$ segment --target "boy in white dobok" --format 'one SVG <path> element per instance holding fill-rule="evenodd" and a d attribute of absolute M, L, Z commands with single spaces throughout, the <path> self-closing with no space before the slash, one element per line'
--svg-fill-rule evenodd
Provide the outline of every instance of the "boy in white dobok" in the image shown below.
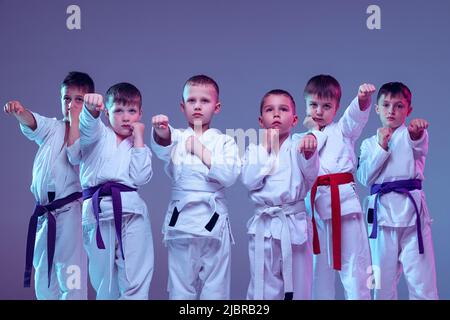
<path fill-rule="evenodd" d="M 26 137 L 39 145 L 39 149 L 34 160 L 31 189 L 36 201 L 36 207 L 30 220 L 28 232 L 24 287 L 30 287 L 32 266 L 35 268 L 35 291 L 37 299 L 87 299 L 87 260 L 82 241 L 81 208 L 81 189 L 78 172 L 78 163 L 80 150 L 79 139 L 79 115 L 82 108 L 84 95 L 94 91 L 94 83 L 88 74 L 80 72 L 70 72 L 63 81 L 61 85 L 61 102 L 63 119 L 48 118 L 27 109 L 18 101 L 10 101 L 4 106 L 4 111 L 15 116 L 19 122 L 22 132 Z"/>
<path fill-rule="evenodd" d="M 368 203 L 368 222 L 372 225 L 369 238 L 375 274 L 375 282 L 374 299 L 397 299 L 397 283 L 403 271 L 408 287 L 410 299 L 438 299 L 434 253 L 431 229 L 431 219 L 429 215 L 422 186 L 426 156 L 428 152 L 428 121 L 421 119 L 412 119 L 407 127 L 404 122 L 412 111 L 411 102 L 411 92 L 407 86 L 398 82 L 391 82 L 383 85 L 378 92 L 376 110 L 383 126 L 377 130 L 377 134 L 362 142 L 359 167 L 357 171 L 358 179 L 363 185 L 371 187 Z"/>
<path fill-rule="evenodd" d="M 354 146 L 369 118 L 371 101 L 371 96 L 376 88 L 370 84 L 364 84 L 359 87 L 358 93 L 339 120 L 334 122 L 341 98 L 341 87 L 336 79 L 328 75 L 318 75 L 309 80 L 304 91 L 307 117 L 304 123 L 309 128 L 314 127 L 326 136 L 326 143 L 318 143 L 320 163 L 319 175 L 311 190 L 309 202 L 310 202 L 314 229 L 313 250 L 315 254 L 313 264 L 314 271 L 313 290 L 313 299 L 335 299 L 335 274 L 337 269 L 345 292 L 345 299 L 370 299 L 370 290 L 367 285 L 368 271 L 371 265 L 370 252 L 367 234 L 359 198 L 356 192 L 353 174 L 357 166 L 357 160 L 354 150 Z"/>
<path fill-rule="evenodd" d="M 304 199 L 317 177 L 319 166 L 316 137 L 311 134 L 291 135 L 291 129 L 297 125 L 298 121 L 294 99 L 287 91 L 277 89 L 267 92 L 261 101 L 259 123 L 266 131 L 263 141 L 258 145 L 250 144 L 245 154 L 242 170 L 242 182 L 249 190 L 250 197 L 255 206 L 255 213 L 248 222 L 250 267 L 251 278 L 246 299 L 311 299 L 312 285 L 312 227 L 310 218 L 307 216 Z"/>
<path fill-rule="evenodd" d="M 80 115 L 81 155 L 80 173 L 83 190 L 83 229 L 84 243 L 89 259 L 89 273 L 92 284 L 97 294 L 97 299 L 135 299 L 144 300 L 148 298 L 154 263 L 152 233 L 146 204 L 136 190 L 149 181 L 152 175 L 151 160 L 151 151 L 144 143 L 144 124 L 140 121 L 142 114 L 142 98 L 138 89 L 130 83 L 118 83 L 107 90 L 104 103 L 100 94 L 89 94 L 84 97 L 85 105 Z M 99 116 L 104 109 L 108 118 L 108 126 L 104 125 Z"/>
<path fill-rule="evenodd" d="M 181 110 L 187 119 L 189 127 L 183 130 L 171 128 L 167 115 L 155 115 L 152 120 L 153 127 L 151 147 L 157 156 L 165 162 L 165 170 L 172 181 L 172 196 L 163 227 L 164 239 L 168 249 L 168 258 L 169 274 L 168 289 L 170 299 L 230 299 L 230 271 L 232 239 L 224 190 L 235 182 L 240 172 L 240 162 L 237 146 L 234 139 L 209 126 L 213 117 L 220 111 L 219 89 L 215 80 L 203 75 L 190 77 L 184 85 L 181 106 Z"/>

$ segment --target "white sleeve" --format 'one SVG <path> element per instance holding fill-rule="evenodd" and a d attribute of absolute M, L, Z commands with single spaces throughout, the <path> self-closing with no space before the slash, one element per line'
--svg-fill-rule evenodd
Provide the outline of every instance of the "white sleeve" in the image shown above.
<path fill-rule="evenodd" d="M 133 147 L 131 150 L 130 176 L 135 185 L 140 186 L 145 184 L 149 182 L 153 174 L 152 169 L 151 159 L 152 155 L 150 149 L 146 146 L 138 148 Z"/>
<path fill-rule="evenodd" d="M 154 137 L 154 130 L 152 127 L 151 136 L 150 147 L 159 159 L 163 160 L 164 162 L 169 163 L 171 160 L 172 151 L 174 147 L 178 142 L 179 130 L 174 129 L 174 128 L 169 125 L 169 129 L 171 134 L 171 141 L 170 145 L 166 146 L 163 146 L 157 143 Z"/>
<path fill-rule="evenodd" d="M 228 187 L 234 184 L 240 173 L 241 169 L 241 161 L 239 155 L 239 149 L 234 139 L 226 135 L 221 135 L 218 142 L 214 145 L 214 150 L 211 150 L 211 166 L 207 175 L 207 179 L 216 181 L 225 187 Z"/>
<path fill-rule="evenodd" d="M 264 185 L 264 179 L 274 170 L 276 163 L 277 158 L 275 154 L 269 154 L 265 148 L 260 144 L 256 145 L 254 144 L 250 144 L 247 149 L 243 160 L 241 178 L 242 183 L 251 191 L 257 190 L 261 189 Z"/>
<path fill-rule="evenodd" d="M 385 150 L 377 143 L 370 143 L 371 138 L 364 140 L 361 145 L 361 150 L 359 160 L 359 164 L 357 170 L 357 178 L 361 184 L 367 187 L 371 185 L 375 182 L 383 168 L 384 164 L 390 155 L 390 151 Z"/>
<path fill-rule="evenodd" d="M 42 145 L 42 144 L 49 135 L 54 133 L 57 127 L 58 120 L 55 118 L 50 118 L 44 117 L 35 112 L 31 112 L 36 121 L 36 128 L 34 131 L 26 125 L 20 124 L 20 128 L 23 134 L 30 140 L 35 141 L 38 145 Z"/>
<path fill-rule="evenodd" d="M 425 130 L 421 138 L 417 140 L 412 140 L 409 134 L 409 131 L 407 131 L 408 141 L 413 150 L 414 159 L 418 159 L 427 155 L 428 151 L 428 143 L 429 139 L 428 132 L 429 131 Z"/>
<path fill-rule="evenodd" d="M 79 165 L 81 160 L 81 154 L 80 143 L 80 139 L 77 139 L 72 145 L 67 147 L 67 154 L 69 162 L 73 165 Z"/>
<path fill-rule="evenodd" d="M 102 136 L 105 132 L 106 128 L 102 121 L 101 121 L 100 117 L 94 118 L 86 108 L 84 105 L 79 117 L 80 121 L 79 127 L 80 129 L 80 145 L 84 146 L 92 144 L 98 141 Z"/>
<path fill-rule="evenodd" d="M 342 116 L 339 121 L 338 124 L 342 131 L 343 135 L 355 141 L 359 138 L 363 129 L 367 123 L 370 115 L 371 106 L 364 111 L 361 111 L 359 106 L 358 97 L 356 97 L 347 108 Z"/>
<path fill-rule="evenodd" d="M 312 156 L 307 160 L 304 156 L 304 154 L 297 151 L 298 156 L 297 158 L 299 167 L 301 172 L 304 179 L 305 185 L 307 190 L 311 189 L 314 183 L 317 178 L 319 171 L 320 164 L 319 161 L 318 151 L 316 150 Z"/>

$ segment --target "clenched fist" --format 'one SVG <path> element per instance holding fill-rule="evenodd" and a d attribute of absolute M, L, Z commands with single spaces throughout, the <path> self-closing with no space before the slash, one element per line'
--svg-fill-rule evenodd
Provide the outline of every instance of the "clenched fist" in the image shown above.
<path fill-rule="evenodd" d="M 4 107 L 4 111 L 6 114 L 17 115 L 21 115 L 26 110 L 24 106 L 18 101 L 10 101 L 6 103 Z"/>
<path fill-rule="evenodd" d="M 99 112 L 104 110 L 105 108 L 102 95 L 94 93 L 89 93 L 91 94 L 86 94 L 84 97 L 84 104 L 89 111 L 94 112 Z"/>
<path fill-rule="evenodd" d="M 316 137 L 312 134 L 306 134 L 301 140 L 299 144 L 298 149 L 299 152 L 304 154 L 306 160 L 310 159 L 312 155 L 313 155 L 317 148 L 317 141 Z"/>
<path fill-rule="evenodd" d="M 308 129 L 309 130 L 318 130 L 320 129 L 318 124 L 317 123 L 312 117 L 313 116 L 307 115 L 304 120 L 303 123 L 304 127 Z"/>
<path fill-rule="evenodd" d="M 379 128 L 377 131 L 378 144 L 385 150 L 387 151 L 388 149 L 388 145 L 394 131 L 392 128 L 388 127 L 382 127 L 384 128 Z"/>
<path fill-rule="evenodd" d="M 171 141 L 171 135 L 169 125 L 169 118 L 165 115 L 160 114 L 152 117 L 152 125 L 154 129 L 154 135 L 155 141 L 159 144 L 163 146 L 167 146 L 170 145 Z"/>
<path fill-rule="evenodd" d="M 135 122 L 130 124 L 134 141 L 134 147 L 143 147 L 144 145 L 144 136 L 145 124 L 141 122 Z"/>
<path fill-rule="evenodd" d="M 371 96 L 376 90 L 375 86 L 371 84 L 367 84 L 365 83 L 361 85 L 360 86 L 358 90 L 358 100 L 360 108 L 363 111 L 367 109 L 370 105 L 371 101 Z"/>
<path fill-rule="evenodd" d="M 267 152 L 270 153 L 273 151 L 276 153 L 279 151 L 280 144 L 279 135 L 279 129 L 274 129 L 270 128 L 265 130 L 265 135 L 264 133 L 262 145 L 266 148 Z"/>
<path fill-rule="evenodd" d="M 428 128 L 428 124 L 429 125 L 427 121 L 423 119 L 413 119 L 408 126 L 408 131 L 412 140 L 418 140 L 422 137 L 424 130 Z"/>

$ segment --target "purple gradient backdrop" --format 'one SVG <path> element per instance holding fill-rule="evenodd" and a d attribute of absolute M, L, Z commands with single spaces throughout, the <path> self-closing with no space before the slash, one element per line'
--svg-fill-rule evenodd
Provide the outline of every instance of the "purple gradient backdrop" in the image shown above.
<path fill-rule="evenodd" d="M 348 105 L 361 82 L 372 82 L 378 87 L 386 81 L 402 81 L 409 85 L 413 93 L 414 116 L 430 120 L 430 151 L 427 163 L 425 189 L 431 214 L 434 219 L 433 230 L 440 298 L 450 299 L 450 262 L 448 234 L 450 219 L 447 204 L 449 174 L 446 170 L 450 154 L 448 130 L 450 79 L 450 43 L 447 38 L 450 28 L 450 2 L 445 0 L 415 1 L 324 1 L 248 1 L 237 0 L 219 1 L 196 0 L 188 1 L 126 1 L 48 0 L 44 1 L 0 0 L 0 104 L 16 98 L 31 109 L 44 115 L 60 117 L 59 84 L 69 70 L 87 71 L 94 79 L 98 92 L 104 93 L 110 85 L 124 80 L 134 84 L 143 92 L 144 118 L 149 132 L 151 115 L 166 113 L 175 127 L 185 127 L 185 121 L 179 110 L 179 100 L 183 82 L 193 74 L 204 73 L 213 76 L 220 85 L 223 110 L 214 120 L 214 125 L 222 130 L 229 128 L 257 128 L 258 104 L 263 94 L 274 87 L 288 89 L 297 101 L 299 115 L 304 116 L 304 105 L 301 94 L 307 79 L 318 73 L 332 73 L 340 82 L 343 89 L 342 105 Z M 34 290 L 21 288 L 27 225 L 34 203 L 29 189 L 32 165 L 37 146 L 22 137 L 15 119 L 1 115 L 1 189 L 2 217 L 0 228 L 0 299 L 34 299 Z M 155 247 L 155 270 L 150 293 L 152 299 L 167 299 L 167 249 L 162 245 L 161 224 L 169 199 L 170 183 L 163 171 L 162 163 L 154 157 L 154 178 L 140 191 L 150 209 Z M 238 183 L 227 191 L 236 244 L 233 248 L 232 279 L 232 299 L 244 299 L 250 274 L 247 250 L 246 222 L 253 211 L 243 186 Z M 371 3 L 381 6 L 382 29 L 371 31 L 366 28 L 366 9 Z M 66 9 L 71 3 L 81 6 L 81 30 L 66 29 Z M 360 141 L 373 134 L 380 123 L 374 111 Z M 400 298 L 408 298 L 403 280 L 400 287 Z M 360 188 L 361 199 L 367 192 Z M 339 299 L 344 296 L 339 288 Z"/>

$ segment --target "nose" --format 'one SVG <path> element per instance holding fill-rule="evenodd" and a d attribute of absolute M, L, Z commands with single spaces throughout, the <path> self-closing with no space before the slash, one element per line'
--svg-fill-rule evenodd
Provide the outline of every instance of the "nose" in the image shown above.
<path fill-rule="evenodd" d="M 129 120 L 129 115 L 125 112 L 124 114 L 123 112 L 122 121 L 123 122 L 128 122 Z"/>
<path fill-rule="evenodd" d="M 323 111 L 322 107 L 320 106 L 319 105 L 316 109 L 316 114 L 318 115 L 322 115 Z"/>
<path fill-rule="evenodd" d="M 388 114 L 392 115 L 392 114 L 396 113 L 394 112 L 395 110 L 393 104 L 392 106 L 391 104 L 388 108 Z"/>
<path fill-rule="evenodd" d="M 274 118 L 277 117 L 279 118 L 280 116 L 279 111 L 276 109 L 274 109 L 273 116 Z"/>

